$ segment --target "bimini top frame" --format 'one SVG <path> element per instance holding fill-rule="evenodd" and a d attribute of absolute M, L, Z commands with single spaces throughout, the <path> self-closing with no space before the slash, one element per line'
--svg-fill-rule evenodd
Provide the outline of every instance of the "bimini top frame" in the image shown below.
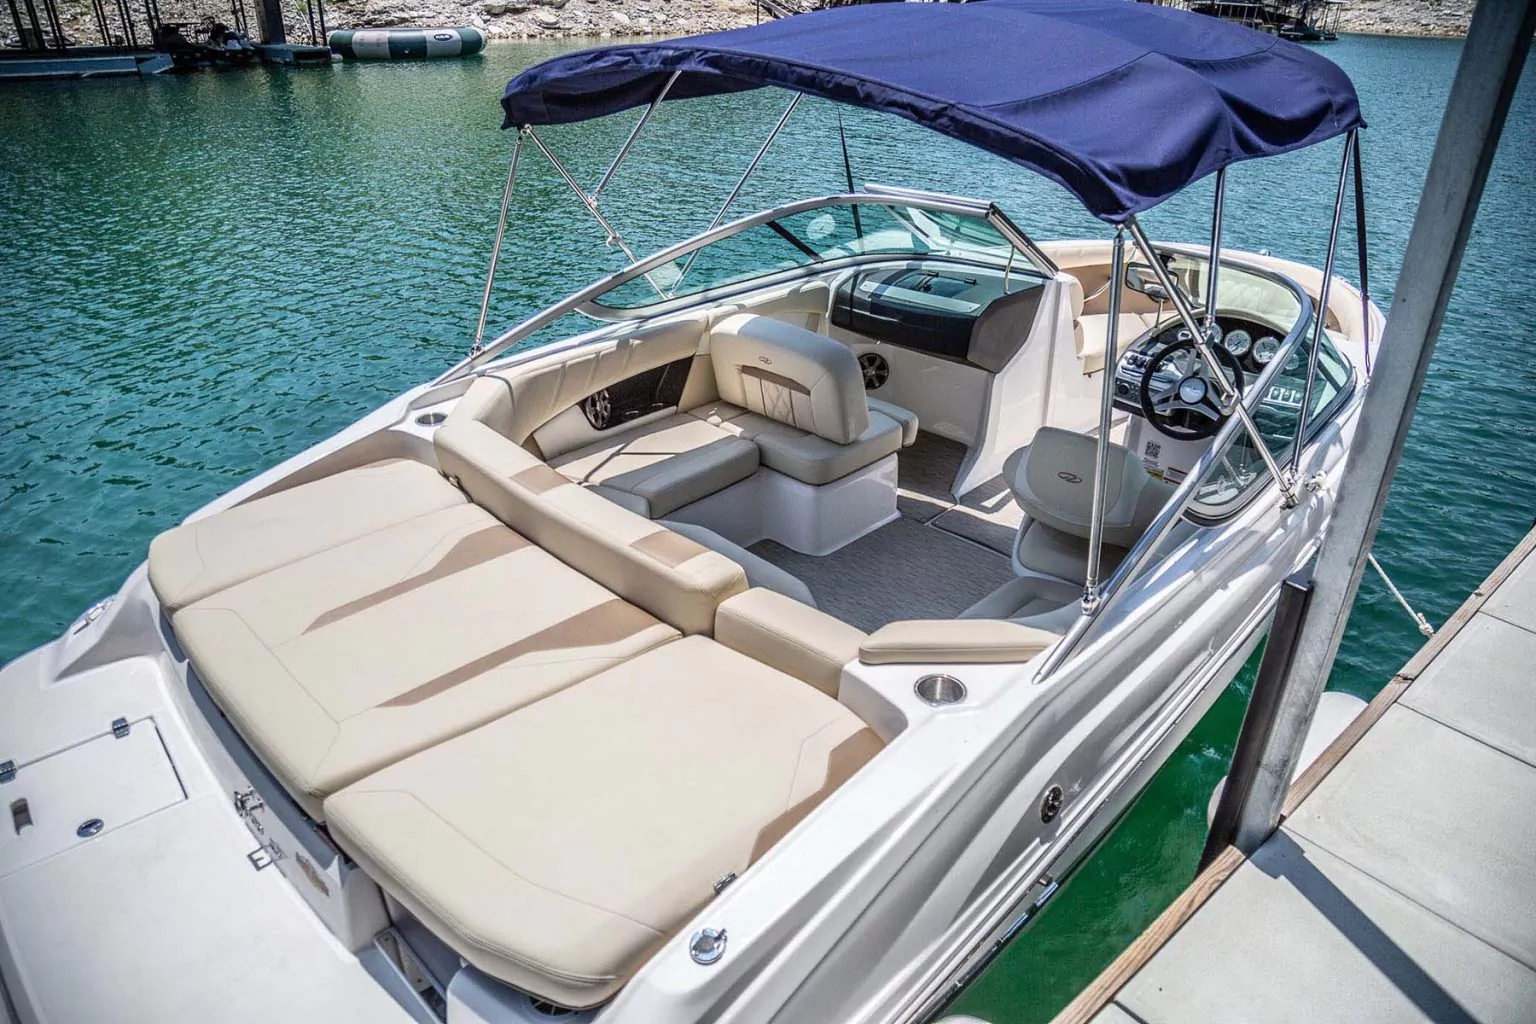
<path fill-rule="evenodd" d="M 1363 126 L 1354 86 L 1338 67 L 1314 52 L 1262 33 L 1192 13 L 1120 0 L 991 0 L 983 4 L 878 4 L 833 8 L 734 31 L 576 52 L 539 64 L 511 80 L 503 97 L 504 127 L 519 129 L 587 120 L 656 102 L 730 93 L 771 86 L 899 116 L 1029 168 L 1061 184 L 1098 218 L 1119 224 L 1231 163 L 1302 149 Z"/>

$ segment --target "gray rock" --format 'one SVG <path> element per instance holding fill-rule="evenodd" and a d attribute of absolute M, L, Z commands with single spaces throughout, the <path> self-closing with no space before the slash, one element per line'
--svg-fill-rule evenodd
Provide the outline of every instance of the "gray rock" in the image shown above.
<path fill-rule="evenodd" d="M 569 0 L 533 0 L 537 4 L 557 10 L 565 7 Z"/>
<path fill-rule="evenodd" d="M 561 23 L 560 18 L 555 14 L 546 10 L 541 10 L 534 13 L 533 17 L 536 24 L 541 28 L 547 30 L 553 30 L 559 28 Z"/>
<path fill-rule="evenodd" d="M 488 0 L 483 5 L 482 9 L 486 15 L 494 16 L 498 16 L 506 14 L 508 10 L 508 4 L 503 0 Z"/>
<path fill-rule="evenodd" d="M 609 18 L 616 24 L 620 26 L 627 27 L 631 25 L 632 19 L 625 13 L 621 11 L 610 12 Z"/>

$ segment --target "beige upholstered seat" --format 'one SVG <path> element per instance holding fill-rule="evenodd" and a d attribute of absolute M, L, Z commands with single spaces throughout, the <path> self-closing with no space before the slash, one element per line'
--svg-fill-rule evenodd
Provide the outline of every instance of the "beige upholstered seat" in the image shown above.
<path fill-rule="evenodd" d="M 633 498 L 632 510 L 655 519 L 751 476 L 760 465 L 757 445 L 692 416 L 678 414 L 608 438 L 551 460 L 549 464 L 578 483 L 601 486 Z"/>
<path fill-rule="evenodd" d="M 746 868 L 881 749 L 881 740 L 844 706 L 814 687 L 704 637 L 690 637 L 653 650 L 467 734 L 408 758 L 331 796 L 324 804 L 332 835 L 382 886 L 474 966 L 518 988 L 566 1007 L 589 1007 L 612 996 L 656 949 L 714 897 L 713 884 Z"/>
<path fill-rule="evenodd" d="M 1031 445 L 1019 449 L 1005 463 L 1003 475 L 1025 515 L 1015 539 L 1014 557 L 1028 573 L 1008 583 L 961 614 L 964 618 L 1012 618 L 1059 630 L 1070 624 L 1086 573 L 1091 525 L 1096 438 L 1048 426 L 1038 431 Z M 1106 463 L 1101 563 L 1103 574 L 1111 573 L 1163 507 L 1175 488 L 1149 475 L 1139 457 L 1123 446 L 1110 444 Z"/>
<path fill-rule="evenodd" d="M 381 767 L 500 716 L 677 636 L 679 631 L 575 571 L 474 505 L 462 505 L 408 521 L 272 571 L 180 609 L 172 625 L 204 686 L 247 741 L 306 811 L 318 817 L 323 796 Z"/>
<path fill-rule="evenodd" d="M 763 465 L 814 486 L 829 483 L 889 456 L 916 439 L 916 416 L 885 403 L 872 407 L 863 390 L 863 376 L 851 351 L 831 338 L 762 316 L 739 314 L 722 319 L 710 332 L 710 351 L 720 402 L 690 410 L 695 417 L 758 445 Z"/>
<path fill-rule="evenodd" d="M 149 552 L 149 580 L 164 609 L 169 613 L 217 591 L 312 554 L 412 518 L 465 503 L 465 497 L 430 466 L 406 460 L 393 460 L 360 467 L 257 499 L 167 531 L 153 539 Z"/>

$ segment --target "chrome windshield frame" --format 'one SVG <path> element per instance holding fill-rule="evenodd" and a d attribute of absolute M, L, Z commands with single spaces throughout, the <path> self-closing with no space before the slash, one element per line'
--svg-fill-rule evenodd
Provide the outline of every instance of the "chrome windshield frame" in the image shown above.
<path fill-rule="evenodd" d="M 539 311 L 462 359 L 433 381 L 434 386 L 448 383 L 470 374 L 539 330 L 569 314 L 577 312 L 601 294 L 648 274 L 677 258 L 747 230 L 784 217 L 828 207 L 902 205 L 933 212 L 957 214 L 984 220 L 997 229 L 1004 239 L 1044 276 L 1053 277 L 1059 272 L 1050 260 L 1042 267 L 1030 250 L 1039 249 L 991 203 L 962 197 L 900 189 L 869 187 L 867 191 L 829 194 L 790 202 L 707 230 L 636 261 L 592 283 L 556 303 Z M 645 308 L 645 316 L 656 315 L 690 303 L 698 297 L 691 294 Z M 868 255 L 884 259 L 899 258 L 900 253 L 872 253 Z M 776 271 L 768 269 L 761 277 L 770 277 Z M 734 284 L 748 284 L 751 278 Z M 914 258 L 926 255 L 912 252 Z"/>

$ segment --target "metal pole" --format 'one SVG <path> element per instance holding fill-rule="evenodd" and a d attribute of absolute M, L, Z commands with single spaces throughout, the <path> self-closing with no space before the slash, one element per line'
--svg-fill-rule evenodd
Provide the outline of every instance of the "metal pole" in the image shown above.
<path fill-rule="evenodd" d="M 1283 581 L 1263 655 L 1220 800 L 1214 814 L 1198 869 L 1203 870 L 1236 839 L 1239 819 L 1261 769 L 1261 754 L 1272 732 L 1281 704 L 1282 684 L 1294 658 L 1298 636 L 1312 591 L 1308 572 L 1304 569 Z M 1243 852 L 1251 854 L 1254 850 L 1245 848 Z"/>
<path fill-rule="evenodd" d="M 628 154 L 642 131 L 682 72 L 676 71 L 668 78 L 659 93 L 643 113 L 607 170 L 589 196 L 594 204 L 614 175 L 622 162 Z"/>
<path fill-rule="evenodd" d="M 1113 410 L 1113 400 L 1125 246 L 1124 231 L 1117 228 L 1113 242 L 1105 359 L 1100 400 L 1099 432 L 1096 446 L 1087 568 L 1082 599 L 1083 614 L 1091 614 L 1099 600 L 1099 583 L 1108 449 Z"/>
<path fill-rule="evenodd" d="M 1371 305 L 1366 223 L 1365 194 L 1360 136 L 1357 130 L 1354 134 L 1354 182 L 1357 249 L 1363 331 L 1365 366 L 1367 377 L 1371 372 Z"/>
<path fill-rule="evenodd" d="M 1224 201 L 1226 168 L 1222 167 L 1217 173 L 1213 206 L 1210 255 L 1208 267 L 1205 325 L 1208 333 L 1216 324 L 1218 272 L 1224 214 Z"/>
<path fill-rule="evenodd" d="M 1341 222 L 1351 162 L 1355 132 L 1351 131 L 1347 136 L 1342 157 L 1327 251 L 1320 288 L 1312 341 L 1308 356 L 1307 373 L 1303 390 L 1302 403 L 1298 416 L 1296 439 L 1290 463 L 1292 473 L 1296 472 L 1299 467 L 1319 354 L 1324 334 Z"/>
<path fill-rule="evenodd" d="M 561 177 L 580 199 L 607 234 L 609 244 L 615 244 L 622 250 L 631 263 L 636 262 L 636 257 L 617 230 L 599 210 L 593 198 L 584 191 L 554 154 L 537 135 L 530 126 L 525 126 L 522 131 L 549 161 Z M 647 272 L 645 278 L 661 299 L 668 297 Z"/>
<path fill-rule="evenodd" d="M 34 0 L 23 0 L 32 32 L 32 45 L 23 47 L 27 50 L 40 50 L 44 48 L 43 34 L 36 11 Z"/>
<path fill-rule="evenodd" d="M 17 7 L 15 0 L 7 0 L 12 20 L 16 30 L 18 40 L 24 41 L 26 36 L 20 12 Z"/>
<path fill-rule="evenodd" d="M 523 134 L 518 132 L 501 201 L 491 260 L 485 285 L 471 353 L 476 355 L 483 350 L 483 338 L 494 281 L 504 237 L 510 201 L 515 189 L 517 174 L 523 143 Z"/>
<path fill-rule="evenodd" d="M 712 230 L 722 222 L 727 212 L 739 196 L 747 181 L 765 156 L 772 143 L 780 133 L 802 98 L 804 94 L 796 93 L 773 129 L 765 140 L 716 215 L 705 230 Z M 671 290 L 671 294 L 675 294 L 691 267 L 699 250 L 695 250 L 685 264 Z"/>
<path fill-rule="evenodd" d="M 1126 227 L 1147 259 L 1160 283 L 1167 293 L 1185 327 L 1190 331 L 1194 347 L 1205 363 L 1221 397 L 1221 406 L 1231 408 L 1231 415 L 1237 417 L 1254 442 L 1254 446 L 1280 487 L 1283 507 L 1290 508 L 1296 505 L 1293 476 L 1279 466 L 1232 383 L 1227 380 L 1225 371 L 1212 354 L 1202 328 L 1196 320 L 1187 298 L 1172 279 L 1134 216 L 1127 220 Z"/>
<path fill-rule="evenodd" d="M 1452 291 L 1486 178 L 1536 25 L 1536 0 L 1478 4 L 1456 73 L 1406 252 L 1374 373 L 1367 390 L 1335 506 L 1317 557 L 1313 596 L 1296 645 L 1296 653 L 1284 683 L 1280 710 L 1236 831 L 1235 846 L 1251 850 L 1274 831 L 1314 713 L 1330 673 L 1367 560 Z"/>
<path fill-rule="evenodd" d="M 325 18 L 325 13 L 324 0 L 316 0 L 318 12 L 320 35 L 319 45 L 327 45 L 328 35 Z"/>

